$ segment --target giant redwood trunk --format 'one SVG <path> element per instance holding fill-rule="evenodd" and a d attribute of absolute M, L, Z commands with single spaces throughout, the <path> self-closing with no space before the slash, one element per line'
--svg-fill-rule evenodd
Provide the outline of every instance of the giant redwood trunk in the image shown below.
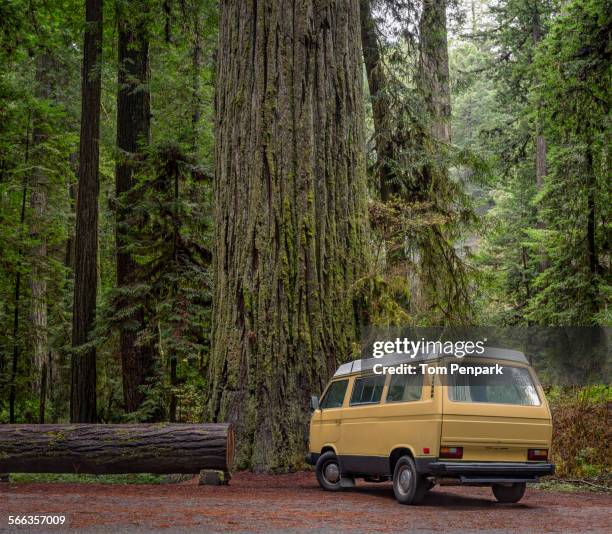
<path fill-rule="evenodd" d="M 238 439 L 237 466 L 262 470 L 284 469 L 302 464 L 308 417 L 308 395 L 319 392 L 338 361 L 348 357 L 356 332 L 356 312 L 353 298 L 366 264 L 365 191 L 362 73 L 358 0 L 261 0 L 254 2 L 227 0 L 220 4 L 220 31 L 217 61 L 215 214 L 216 236 L 213 348 L 209 363 L 210 412 L 216 420 L 233 422 Z"/>
<path fill-rule="evenodd" d="M 233 460 L 234 439 L 231 427 L 226 424 L 135 424 L 101 425 L 78 424 L 74 425 L 0 425 L 0 473 L 36 472 L 109 474 L 120 473 L 196 473 L 203 469 L 228 471 Z"/>
<path fill-rule="evenodd" d="M 99 177 L 99 148 L 101 81 L 100 63 L 102 50 L 102 0 L 87 0 L 86 5 L 86 22 L 81 93 L 81 122 L 78 177 L 79 181 L 76 209 L 75 256 L 75 282 L 72 325 L 72 345 L 75 350 L 71 362 L 72 382 L 70 412 L 71 422 L 95 422 L 97 418 L 96 397 L 96 347 L 82 346 L 89 342 L 95 319 L 97 286 L 98 212 Z"/>
<path fill-rule="evenodd" d="M 127 201 L 118 209 L 116 237 L 117 243 L 117 284 L 121 289 L 138 282 L 138 268 L 132 256 L 125 248 L 129 243 L 130 228 L 125 219 L 129 216 L 130 200 L 130 192 L 135 184 L 134 172 L 142 155 L 142 148 L 149 143 L 150 133 L 150 94 L 148 86 L 149 81 L 148 40 L 147 30 L 142 13 L 130 13 L 129 6 L 125 5 L 118 18 L 118 82 L 119 86 L 117 98 L 117 145 L 119 152 L 119 161 L 116 167 L 116 192 L 118 196 L 127 194 Z M 154 362 L 154 350 L 150 345 L 138 343 L 138 335 L 145 327 L 145 318 L 143 309 L 139 307 L 121 322 L 120 343 L 125 410 L 129 412 L 136 411 L 144 399 L 142 388 L 151 374 Z M 120 306 L 133 306 L 128 297 L 124 297 L 126 302 L 119 302 Z"/>

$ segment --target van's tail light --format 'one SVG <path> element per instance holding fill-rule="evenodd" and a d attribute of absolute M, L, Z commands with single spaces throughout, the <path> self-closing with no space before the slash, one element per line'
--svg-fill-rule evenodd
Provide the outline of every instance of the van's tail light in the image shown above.
<path fill-rule="evenodd" d="M 463 456 L 463 447 L 441 447 L 439 456 L 440 458 L 457 459 L 461 459 Z"/>
<path fill-rule="evenodd" d="M 547 461 L 548 459 L 548 450 L 546 449 L 528 449 L 528 460 L 533 461 Z"/>

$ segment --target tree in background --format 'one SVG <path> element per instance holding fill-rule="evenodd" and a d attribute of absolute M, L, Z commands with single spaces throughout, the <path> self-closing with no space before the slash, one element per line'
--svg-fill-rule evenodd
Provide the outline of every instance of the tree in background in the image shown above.
<path fill-rule="evenodd" d="M 542 243 L 550 260 L 546 268 L 534 281 L 536 292 L 527 309 L 528 318 L 540 324 L 560 324 L 565 325 L 606 323 L 609 318 L 606 301 L 610 294 L 610 189 L 609 184 L 610 98 L 612 23 L 610 16 L 610 3 L 591 0 L 574 0 L 564 5 L 538 51 L 535 65 L 540 81 L 532 96 L 533 106 L 537 108 L 544 102 L 545 131 L 551 142 L 550 172 L 538 201 L 546 224 Z"/>
<path fill-rule="evenodd" d="M 115 174 L 117 196 L 126 196 L 126 202 L 117 211 L 117 283 L 120 294 L 117 306 L 122 309 L 122 320 L 120 326 L 120 344 L 124 402 L 127 413 L 138 409 L 144 398 L 144 388 L 152 377 L 155 363 L 154 346 L 138 334 L 146 329 L 147 320 L 138 285 L 140 272 L 129 248 L 130 225 L 126 223 L 132 203 L 136 200 L 132 192 L 135 185 L 134 173 L 143 158 L 143 153 L 150 141 L 151 129 L 149 50 L 148 6 L 146 1 L 118 6 L 118 83 L 117 106 L 117 137 L 118 161 Z"/>
<path fill-rule="evenodd" d="M 87 0 L 86 6 L 81 93 L 81 125 L 79 149 L 78 193 L 76 207 L 75 255 L 74 272 L 75 277 L 72 329 L 72 344 L 75 351 L 72 357 L 72 372 L 70 418 L 71 422 L 97 422 L 96 381 L 96 350 L 91 338 L 96 314 L 98 250 L 98 211 L 101 89 L 101 64 L 103 24 L 103 0 Z"/>
<path fill-rule="evenodd" d="M 451 109 L 448 53 L 446 1 L 424 0 L 419 25 L 419 57 L 417 79 L 419 89 L 423 95 L 427 110 L 428 129 L 433 140 L 442 143 L 450 143 L 451 138 L 450 125 Z M 431 170 L 425 172 L 431 175 Z"/>
<path fill-rule="evenodd" d="M 379 42 L 379 34 L 373 10 L 375 6 L 374 0 L 360 0 L 361 41 L 371 103 L 377 161 L 376 169 L 378 186 L 380 193 L 381 200 L 388 201 L 392 194 L 397 194 L 402 190 L 394 171 L 394 149 L 392 136 L 393 128 L 389 85 L 390 81 L 386 75 L 383 54 Z"/>
<path fill-rule="evenodd" d="M 209 365 L 210 415 L 214 420 L 234 422 L 239 445 L 237 466 L 273 470 L 302 465 L 309 392 L 320 391 L 339 361 L 349 356 L 356 333 L 358 311 L 354 305 L 354 288 L 366 267 L 365 181 L 363 122 L 362 63 L 359 35 L 359 6 L 357 0 L 328 3 L 324 7 L 310 1 L 298 3 L 287 17 L 288 3 L 278 0 L 250 4 L 238 0 L 221 3 L 217 62 L 216 97 L 215 258 L 214 311 L 211 355 Z"/>
<path fill-rule="evenodd" d="M 381 308 L 369 314 L 373 322 L 398 321 L 414 324 L 454 324 L 467 322 L 471 316 L 469 301 L 469 277 L 466 263 L 456 243 L 474 219 L 468 198 L 461 183 L 450 176 L 450 169 L 465 166 L 467 158 L 450 144 L 450 82 L 448 66 L 446 2 L 396 2 L 363 0 L 361 4 L 362 41 L 370 91 L 376 149 L 376 166 L 382 203 L 374 202 L 371 209 L 372 220 L 383 245 L 379 248 L 383 275 L 373 280 Z M 400 305 L 387 305 L 392 301 Z"/>
<path fill-rule="evenodd" d="M 479 110 L 480 134 L 477 142 L 489 155 L 498 177 L 491 195 L 494 204 L 484 220 L 489 230 L 479 253 L 479 268 L 483 274 L 484 308 L 490 320 L 507 324 L 543 324 L 547 325 L 598 324 L 605 321 L 609 268 L 599 260 L 608 256 L 609 242 L 606 236 L 608 187 L 603 184 L 609 167 L 605 153 L 609 99 L 604 95 L 609 73 L 604 66 L 609 56 L 605 43 L 609 32 L 609 21 L 605 14 L 605 6 L 573 1 L 559 7 L 556 2 L 508 0 L 489 7 L 490 17 L 475 36 L 479 51 L 478 65 L 471 63 L 472 79 L 478 80 L 482 102 L 489 102 Z"/>
<path fill-rule="evenodd" d="M 465 91 L 486 104 L 476 108 L 470 107 L 471 116 L 470 137 L 487 156 L 496 176 L 490 181 L 494 189 L 488 195 L 492 202 L 492 209 L 484 208 L 488 212 L 484 222 L 487 233 L 484 246 L 479 247 L 477 265 L 485 275 L 481 280 L 481 288 L 490 283 L 492 288 L 500 288 L 505 295 L 485 291 L 484 311 L 491 320 L 511 324 L 526 324 L 530 321 L 525 315 L 527 304 L 534 294 L 534 281 L 546 263 L 545 247 L 539 243 L 538 234 L 545 233 L 542 216 L 538 208 L 537 195 L 543 184 L 547 166 L 546 141 L 542 131 L 541 117 L 547 101 L 530 102 L 532 92 L 539 83 L 539 74 L 533 63 L 537 48 L 548 30 L 555 3 L 548 0 L 508 0 L 485 5 L 481 23 L 470 36 L 472 59 L 458 75 L 459 83 L 472 85 Z"/>
<path fill-rule="evenodd" d="M 48 250 L 45 228 L 48 223 L 48 197 L 49 181 L 45 168 L 45 144 L 48 139 L 48 127 L 45 114 L 42 110 L 34 115 L 31 150 L 34 162 L 30 184 L 30 236 L 33 241 L 30 280 L 31 302 L 31 320 L 33 327 L 33 363 L 36 370 L 40 402 L 39 413 L 39 421 L 44 423 L 47 373 L 48 348 L 47 275 L 46 271 Z M 40 50 L 36 58 L 35 77 L 35 96 L 47 105 L 56 97 L 53 59 L 48 50 Z"/>
<path fill-rule="evenodd" d="M 67 43 L 73 43 L 74 19 L 57 17 L 58 3 L 30 3 L 27 7 L 16 1 L 1 8 L 2 33 L 0 56 L 0 242 L 1 257 L 0 296 L 0 316 L 5 326 L 0 341 L 0 418 L 4 418 L 4 409 L 8 407 L 6 420 L 16 422 L 24 419 L 42 421 L 46 414 L 52 419 L 59 415 L 54 406 L 48 411 L 46 400 L 57 392 L 52 381 L 61 371 L 57 347 L 58 336 L 64 335 L 67 287 L 63 265 L 57 255 L 65 239 L 67 227 L 68 199 L 57 192 L 66 191 L 73 180 L 69 157 L 75 137 L 70 131 L 75 116 L 74 91 L 68 83 L 79 55 Z"/>

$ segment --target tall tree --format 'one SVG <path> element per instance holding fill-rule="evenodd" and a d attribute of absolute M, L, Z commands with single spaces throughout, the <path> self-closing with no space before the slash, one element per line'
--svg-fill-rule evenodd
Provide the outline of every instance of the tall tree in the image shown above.
<path fill-rule="evenodd" d="M 103 18 L 103 0 L 86 0 L 86 21 L 81 89 L 81 117 L 78 176 L 79 180 L 76 209 L 75 254 L 75 285 L 73 302 L 72 335 L 73 354 L 72 359 L 72 387 L 70 409 L 71 422 L 93 422 L 97 421 L 96 380 L 96 348 L 88 344 L 95 319 L 97 286 L 98 227 L 99 159 L 101 86 L 101 65 Z"/>
<path fill-rule="evenodd" d="M 536 120 L 535 128 L 536 150 L 535 158 L 536 164 L 536 183 L 538 190 L 541 190 L 544 182 L 544 178 L 547 173 L 547 165 L 546 161 L 547 153 L 547 149 L 546 140 L 542 133 L 542 128 L 539 120 Z M 541 41 L 543 32 L 542 25 L 539 2 L 537 0 L 533 2 L 532 13 L 532 40 L 535 49 Z M 539 106 L 544 105 L 540 101 Z"/>
<path fill-rule="evenodd" d="M 30 226 L 30 236 L 33 240 L 30 281 L 31 298 L 32 346 L 33 363 L 36 370 L 36 389 L 39 393 L 40 403 L 43 407 L 46 394 L 42 387 L 46 382 L 46 376 L 48 350 L 47 311 L 47 242 L 46 229 L 48 222 L 48 195 L 49 181 L 45 168 L 45 146 L 48 136 L 48 127 L 45 123 L 45 113 L 40 111 L 34 115 L 34 123 L 32 135 L 32 149 L 36 164 L 33 168 L 31 183 L 30 204 L 31 215 Z M 44 108 L 53 96 L 53 59 L 47 51 L 41 51 L 36 58 L 35 93 Z M 44 412 L 41 411 L 40 416 L 44 423 Z"/>
<path fill-rule="evenodd" d="M 385 76 L 383 60 L 378 38 L 376 22 L 372 10 L 372 0 L 360 0 L 361 40 L 371 102 L 375 134 L 375 143 L 377 155 L 377 170 L 380 194 L 383 201 L 388 200 L 392 194 L 396 194 L 400 192 L 398 180 L 394 175 L 392 162 L 394 158 L 394 151 L 391 136 L 392 129 L 388 90 L 388 81 Z"/>
<path fill-rule="evenodd" d="M 356 330 L 355 289 L 365 268 L 365 188 L 362 73 L 358 0 L 336 0 L 331 2 L 268 0 L 253 3 L 231 0 L 221 3 L 219 49 L 217 58 L 215 216 L 216 220 L 213 346 L 209 364 L 210 414 L 216 419 L 235 423 L 239 445 L 237 465 L 257 469 L 281 469 L 300 465 L 308 414 L 308 394 L 319 391 L 338 361 L 348 356 Z"/>
<path fill-rule="evenodd" d="M 15 276 L 13 310 L 13 320 L 12 339 L 13 345 L 11 370 L 9 386 L 9 423 L 15 423 L 16 381 L 18 370 L 21 348 L 21 344 L 19 338 L 19 328 L 21 289 L 21 261 L 18 261 Z M 27 175 L 25 172 L 22 179 L 20 210 L 20 237 L 25 219 L 26 204 L 28 185 Z M 25 149 L 24 162 L 28 166 L 30 155 L 30 114 L 28 111 L 25 136 Z M 18 258 L 22 257 L 21 247 L 18 253 Z"/>
<path fill-rule="evenodd" d="M 139 275 L 137 263 L 129 250 L 130 240 L 130 226 L 127 221 L 135 179 L 134 174 L 142 157 L 143 148 L 150 142 L 150 135 L 149 42 L 146 1 L 118 7 L 118 83 L 117 106 L 117 146 L 119 153 L 115 174 L 116 195 L 122 198 L 118 209 L 116 234 L 117 246 L 117 284 L 122 293 L 120 305 L 131 311 L 122 321 L 120 329 L 120 345 L 125 409 L 129 412 L 137 410 L 144 398 L 143 388 L 151 375 L 154 364 L 154 350 L 150 343 L 139 341 L 139 334 L 146 328 L 144 308 L 131 298 L 130 289 L 138 280 Z"/>
<path fill-rule="evenodd" d="M 417 81 L 427 107 L 430 133 L 435 140 L 444 143 L 449 143 L 451 138 L 450 127 L 451 112 L 449 66 L 446 21 L 446 0 L 424 0 L 419 27 L 420 48 Z"/>
<path fill-rule="evenodd" d="M 418 278 L 413 279 L 413 311 L 438 323 L 463 323 L 469 320 L 471 306 L 468 291 L 468 279 L 466 265 L 455 247 L 455 241 L 464 229 L 473 219 L 473 213 L 462 186 L 449 178 L 449 167 L 451 160 L 451 109 L 446 0 L 424 0 L 419 23 L 419 55 L 415 79 L 417 89 L 425 109 L 425 114 L 416 140 L 422 162 L 418 164 L 413 194 L 418 200 L 432 206 L 425 217 L 433 220 L 414 236 L 417 245 L 419 267 Z"/>

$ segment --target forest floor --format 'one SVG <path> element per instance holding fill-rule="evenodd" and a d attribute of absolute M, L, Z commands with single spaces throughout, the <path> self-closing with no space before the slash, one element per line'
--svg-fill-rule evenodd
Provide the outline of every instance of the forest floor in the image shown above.
<path fill-rule="evenodd" d="M 99 533 L 136 532 L 193 533 L 197 532 L 354 533 L 438 532 L 442 533 L 561 532 L 609 532 L 612 524 L 612 498 L 610 494 L 553 492 L 529 488 L 521 503 L 513 505 L 497 504 L 488 488 L 437 487 L 428 494 L 421 506 L 402 506 L 395 501 L 390 484 L 358 484 L 356 488 L 338 493 L 323 492 L 319 487 L 312 472 L 301 472 L 287 475 L 264 475 L 238 472 L 227 486 L 199 486 L 196 479 L 177 484 L 98 484 L 44 483 L 0 484 L 0 532 L 55 532 L 74 531 Z M 8 525 L 8 515 L 66 515 L 64 527 L 29 527 Z"/>

